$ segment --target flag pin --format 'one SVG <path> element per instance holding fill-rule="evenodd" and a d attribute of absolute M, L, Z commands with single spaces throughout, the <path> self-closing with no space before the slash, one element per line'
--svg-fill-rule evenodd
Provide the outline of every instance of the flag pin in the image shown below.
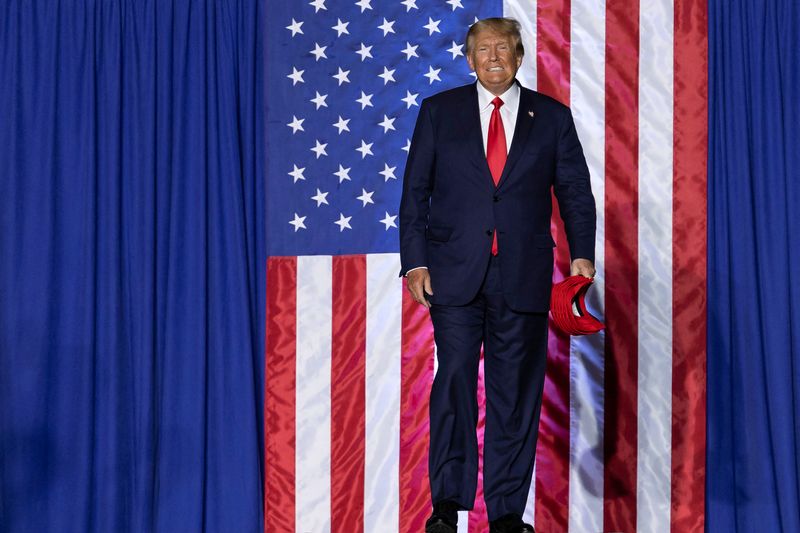
<path fill-rule="evenodd" d="M 528 113 L 530 117 L 533 117 L 534 116 L 534 112 L 529 110 Z"/>

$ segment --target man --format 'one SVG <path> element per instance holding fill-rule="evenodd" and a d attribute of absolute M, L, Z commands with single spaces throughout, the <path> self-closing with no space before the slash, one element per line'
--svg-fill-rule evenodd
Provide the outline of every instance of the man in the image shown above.
<path fill-rule="evenodd" d="M 481 344 L 484 349 L 486 412 L 484 439 L 484 496 L 492 533 L 531 533 L 534 528 L 522 520 L 532 475 L 545 370 L 549 297 L 552 283 L 553 241 L 550 232 L 552 186 L 564 221 L 572 259 L 571 275 L 594 276 L 595 207 L 587 167 L 569 109 L 555 100 L 521 86 L 515 79 L 524 52 L 517 20 L 492 17 L 472 24 L 466 38 L 466 55 L 470 68 L 477 73 L 478 82 L 432 95 L 421 104 L 405 170 L 400 215 L 401 275 L 407 275 L 407 286 L 416 301 L 430 309 L 439 366 L 431 389 L 429 471 L 433 512 L 426 524 L 426 533 L 456 533 L 458 510 L 473 508 L 477 479 L 477 378 Z"/>

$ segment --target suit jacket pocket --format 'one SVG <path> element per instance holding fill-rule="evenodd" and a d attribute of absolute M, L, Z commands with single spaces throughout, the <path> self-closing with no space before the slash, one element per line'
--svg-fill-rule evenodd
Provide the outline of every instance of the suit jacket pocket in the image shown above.
<path fill-rule="evenodd" d="M 431 241 L 441 242 L 445 242 L 449 240 L 453 232 L 453 228 L 432 226 L 426 227 L 426 238 Z"/>

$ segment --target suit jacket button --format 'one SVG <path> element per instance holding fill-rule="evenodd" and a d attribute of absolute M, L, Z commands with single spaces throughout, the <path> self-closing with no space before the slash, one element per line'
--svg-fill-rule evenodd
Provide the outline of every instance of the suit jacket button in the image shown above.
<path fill-rule="evenodd" d="M 491 236 L 493 235 L 493 231 L 491 230 L 486 230 L 486 234 L 487 236 Z"/>
<path fill-rule="evenodd" d="M 496 196 L 495 197 L 494 195 L 493 200 L 495 203 L 500 201 L 500 197 Z"/>

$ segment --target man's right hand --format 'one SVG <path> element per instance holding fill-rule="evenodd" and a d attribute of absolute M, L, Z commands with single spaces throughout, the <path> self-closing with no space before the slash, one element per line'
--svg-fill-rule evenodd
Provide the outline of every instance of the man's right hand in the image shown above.
<path fill-rule="evenodd" d="M 425 293 L 433 295 L 430 275 L 427 268 L 419 268 L 409 272 L 407 275 L 407 287 L 415 300 L 427 308 L 430 308 L 431 304 L 425 297 Z"/>

